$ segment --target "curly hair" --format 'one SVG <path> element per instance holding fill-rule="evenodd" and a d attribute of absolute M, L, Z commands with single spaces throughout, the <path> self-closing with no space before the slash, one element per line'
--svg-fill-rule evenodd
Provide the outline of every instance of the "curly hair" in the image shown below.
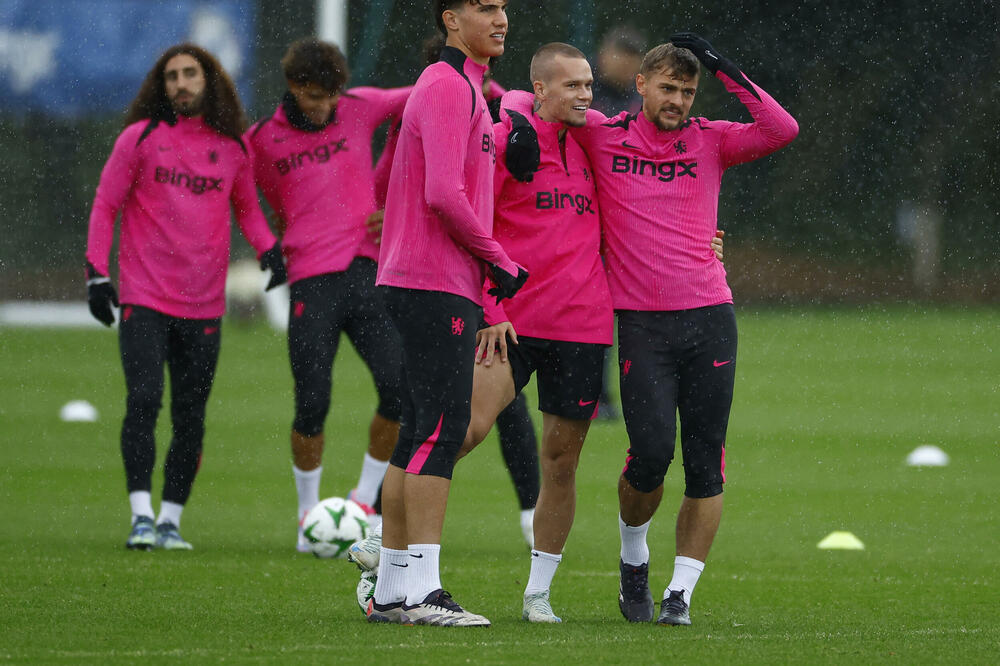
<path fill-rule="evenodd" d="M 302 85 L 311 83 L 317 85 L 330 94 L 335 94 L 343 88 L 349 78 L 350 73 L 345 56 L 336 45 L 313 38 L 304 38 L 292 43 L 281 60 L 284 74 L 287 80 Z"/>
<path fill-rule="evenodd" d="M 206 78 L 202 116 L 205 123 L 220 133 L 238 141 L 247 127 L 246 117 L 233 82 L 216 58 L 205 49 L 190 43 L 181 43 L 167 49 L 158 59 L 147 75 L 137 95 L 130 105 L 125 118 L 126 126 L 145 119 L 175 123 L 176 115 L 166 94 L 164 70 L 168 61 L 178 55 L 189 55 L 199 62 Z"/>

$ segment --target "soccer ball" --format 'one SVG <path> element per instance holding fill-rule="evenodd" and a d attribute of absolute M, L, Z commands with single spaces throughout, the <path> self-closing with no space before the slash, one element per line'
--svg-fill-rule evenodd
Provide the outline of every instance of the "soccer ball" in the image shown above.
<path fill-rule="evenodd" d="M 303 533 L 314 555 L 321 558 L 346 558 L 350 545 L 366 537 L 369 530 L 366 514 L 360 506 L 351 500 L 338 497 L 323 499 L 307 513 L 303 520 Z"/>

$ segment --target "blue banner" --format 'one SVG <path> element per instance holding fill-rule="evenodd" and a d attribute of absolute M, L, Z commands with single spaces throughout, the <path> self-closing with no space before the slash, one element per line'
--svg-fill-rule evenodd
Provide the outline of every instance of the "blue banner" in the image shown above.
<path fill-rule="evenodd" d="M 12 113 L 37 112 L 63 117 L 124 110 L 138 91 L 139 86 L 159 55 L 173 44 L 190 40 L 213 53 L 235 81 L 245 106 L 252 102 L 249 82 L 253 67 L 256 3 L 250 0 L 172 0 L 168 2 L 141 0 L 0 0 L 0 109 Z"/>

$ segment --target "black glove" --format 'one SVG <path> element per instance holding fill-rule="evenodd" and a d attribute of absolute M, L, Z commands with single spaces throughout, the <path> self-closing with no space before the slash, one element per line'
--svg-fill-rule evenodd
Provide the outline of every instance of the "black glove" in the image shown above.
<path fill-rule="evenodd" d="M 721 55 L 708 41 L 696 34 L 691 32 L 680 32 L 672 35 L 669 40 L 676 47 L 688 49 L 696 56 L 703 66 L 707 69 L 714 75 L 720 68 L 720 66 L 725 59 Z"/>
<path fill-rule="evenodd" d="M 487 293 L 492 296 L 496 297 L 496 302 L 498 305 L 503 298 L 512 298 L 525 283 L 529 276 L 528 272 L 522 267 L 518 266 L 518 272 L 516 277 L 498 266 L 494 264 L 488 264 L 491 279 L 496 286 L 489 289 Z"/>
<path fill-rule="evenodd" d="M 269 270 L 272 272 L 272 276 L 264 291 L 267 291 L 284 283 L 287 281 L 287 271 L 282 256 L 282 250 L 279 242 L 276 242 L 274 246 L 262 254 L 260 261 L 260 267 L 262 271 Z"/>
<path fill-rule="evenodd" d="M 115 317 L 112 306 L 119 307 L 118 297 L 109 277 L 102 275 L 88 262 L 86 266 L 88 301 L 89 308 L 93 317 L 105 325 L 110 327 L 115 321 Z"/>
<path fill-rule="evenodd" d="M 525 116 L 516 111 L 505 109 L 512 121 L 512 126 L 507 141 L 505 163 L 508 170 L 516 180 L 527 183 L 532 182 L 534 173 L 538 170 L 540 159 L 540 150 L 536 131 Z"/>
<path fill-rule="evenodd" d="M 759 96 L 752 86 L 739 69 L 732 61 L 722 56 L 707 40 L 692 32 L 679 32 L 671 36 L 669 40 L 674 46 L 690 50 L 698 59 L 704 67 L 714 75 L 721 71 L 734 81 L 745 88 L 759 100 Z"/>

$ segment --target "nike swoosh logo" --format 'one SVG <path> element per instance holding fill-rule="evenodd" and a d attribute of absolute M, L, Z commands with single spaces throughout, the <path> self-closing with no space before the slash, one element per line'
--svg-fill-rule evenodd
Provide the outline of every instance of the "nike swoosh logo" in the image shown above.
<path fill-rule="evenodd" d="M 716 360 L 713 361 L 713 366 L 717 368 L 720 367 L 730 364 L 732 361 L 730 360 L 721 362 Z"/>
<path fill-rule="evenodd" d="M 285 141 L 286 141 L 286 137 L 274 137 L 273 141 L 275 142 L 273 143 L 281 143 Z"/>
<path fill-rule="evenodd" d="M 408 567 L 408 564 L 405 564 L 391 563 L 391 565 L 397 567 L 401 568 L 405 568 Z"/>
<path fill-rule="evenodd" d="M 413 558 L 420 559 L 424 557 L 423 554 L 410 554 L 409 556 Z"/>
<path fill-rule="evenodd" d="M 626 141 L 622 141 L 622 146 L 627 148 L 634 149 L 638 150 L 639 148 L 630 144 Z"/>
<path fill-rule="evenodd" d="M 582 407 L 585 407 L 595 403 L 596 401 L 597 400 L 586 401 L 586 402 L 582 400 L 578 400 L 578 405 Z"/>

